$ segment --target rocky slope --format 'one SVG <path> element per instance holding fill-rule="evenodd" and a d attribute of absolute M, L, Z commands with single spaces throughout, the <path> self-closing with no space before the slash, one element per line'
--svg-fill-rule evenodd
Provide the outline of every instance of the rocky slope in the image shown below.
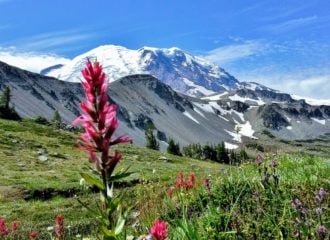
<path fill-rule="evenodd" d="M 310 105 L 303 100 L 295 100 L 288 94 L 280 93 L 263 86 L 250 83 L 247 87 L 234 89 L 202 98 L 188 96 L 177 92 L 153 76 L 145 74 L 138 74 L 121 78 L 111 83 L 108 91 L 111 101 L 119 106 L 118 115 L 121 123 L 118 134 L 126 133 L 134 138 L 134 142 L 140 145 L 145 145 L 144 130 L 147 123 L 152 122 L 156 129 L 157 138 L 161 141 L 162 148 L 166 148 L 166 142 L 170 137 L 175 139 L 182 145 L 198 142 L 203 143 L 217 143 L 224 140 L 229 148 L 235 148 L 245 139 L 249 139 L 257 137 L 266 129 L 279 138 L 296 139 L 312 138 L 330 131 L 330 106 L 325 105 L 317 106 Z M 12 101 L 18 113 L 23 117 L 34 117 L 41 115 L 51 119 L 55 110 L 59 111 L 63 119 L 69 123 L 79 114 L 78 104 L 84 97 L 84 93 L 80 83 L 68 82 L 28 72 L 0 62 L 0 91 L 5 86 L 10 86 L 12 93 Z"/>

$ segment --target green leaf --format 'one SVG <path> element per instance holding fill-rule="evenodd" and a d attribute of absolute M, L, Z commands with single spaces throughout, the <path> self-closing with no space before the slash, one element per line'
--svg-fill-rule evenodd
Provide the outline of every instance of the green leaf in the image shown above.
<path fill-rule="evenodd" d="M 100 215 L 97 213 L 97 211 L 96 211 L 91 208 L 86 204 L 84 203 L 79 199 L 76 200 L 84 207 L 93 215 L 97 217 Z"/>
<path fill-rule="evenodd" d="M 123 215 L 120 215 L 116 224 L 115 230 L 115 234 L 117 235 L 121 233 L 125 225 L 126 220 L 121 216 Z"/>
<path fill-rule="evenodd" d="M 107 240 L 116 240 L 117 238 L 114 231 L 112 230 L 107 229 L 107 227 L 105 226 L 100 226 L 100 229 L 103 234 L 104 234 L 104 238 L 102 239 Z"/>
<path fill-rule="evenodd" d="M 101 181 L 98 179 L 86 173 L 80 173 L 80 175 L 84 178 L 86 182 L 97 187 L 100 191 L 104 191 L 104 187 Z"/>
<path fill-rule="evenodd" d="M 109 178 L 109 182 L 119 181 L 117 180 L 119 180 L 127 177 L 136 172 L 122 172 L 124 173 L 119 173 L 110 177 Z"/>

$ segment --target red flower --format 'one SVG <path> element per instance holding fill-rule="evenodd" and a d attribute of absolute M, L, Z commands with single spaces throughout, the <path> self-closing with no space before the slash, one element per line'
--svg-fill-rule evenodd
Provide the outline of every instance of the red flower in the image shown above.
<path fill-rule="evenodd" d="M 56 238 L 59 239 L 63 239 L 64 233 L 64 223 L 63 218 L 61 214 L 58 214 L 55 221 L 55 226 L 54 230 Z"/>
<path fill-rule="evenodd" d="M 193 186 L 195 183 L 195 175 L 192 171 L 189 176 L 189 179 Z"/>
<path fill-rule="evenodd" d="M 117 106 L 108 102 L 108 97 L 106 90 L 108 85 L 101 65 L 97 62 L 91 63 L 88 59 L 85 69 L 82 70 L 83 79 L 82 84 L 85 90 L 86 102 L 82 102 L 80 105 L 83 114 L 72 122 L 73 125 L 81 124 L 86 131 L 80 135 L 80 141 L 77 146 L 78 148 L 86 150 L 88 152 L 90 159 L 96 166 L 99 171 L 103 171 L 110 176 L 121 157 L 121 156 L 117 151 L 113 156 L 109 156 L 109 147 L 119 143 L 130 142 L 133 140 L 126 136 L 121 136 L 113 139 L 113 135 L 119 124 L 116 114 Z M 97 156 L 95 152 L 101 152 L 101 157 Z"/>
<path fill-rule="evenodd" d="M 203 183 L 206 189 L 209 191 L 211 190 L 211 186 L 210 179 L 211 178 L 207 177 L 204 179 L 204 183 Z"/>
<path fill-rule="evenodd" d="M 5 222 L 7 220 L 3 219 L 0 219 L 0 236 L 7 236 L 8 234 L 8 229 Z"/>
<path fill-rule="evenodd" d="M 38 232 L 34 230 L 32 230 L 29 234 L 29 239 L 32 240 L 37 238 L 38 236 Z"/>
<path fill-rule="evenodd" d="M 16 220 L 15 222 L 14 220 L 11 224 L 12 230 L 13 235 L 17 230 L 18 229 L 17 224 Z"/>
<path fill-rule="evenodd" d="M 153 226 L 150 231 L 150 233 L 155 239 L 156 240 L 166 240 L 167 238 L 168 233 L 167 224 L 165 221 L 160 221 L 156 219 Z"/>

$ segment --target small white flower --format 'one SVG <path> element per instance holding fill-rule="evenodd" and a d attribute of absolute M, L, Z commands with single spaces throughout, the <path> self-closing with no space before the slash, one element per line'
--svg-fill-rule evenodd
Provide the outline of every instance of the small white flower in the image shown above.
<path fill-rule="evenodd" d="M 156 173 L 156 169 L 153 169 L 152 173 L 155 174 Z"/>
<path fill-rule="evenodd" d="M 52 226 L 48 227 L 47 226 L 47 231 L 53 231 L 54 227 Z"/>
<path fill-rule="evenodd" d="M 81 178 L 80 181 L 80 186 L 85 186 L 86 182 L 84 178 Z"/>

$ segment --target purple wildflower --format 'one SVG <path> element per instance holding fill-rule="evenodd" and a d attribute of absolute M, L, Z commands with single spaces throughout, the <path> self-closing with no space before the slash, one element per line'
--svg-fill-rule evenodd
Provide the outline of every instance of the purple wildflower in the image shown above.
<path fill-rule="evenodd" d="M 273 159 L 270 165 L 272 168 L 277 168 L 278 166 L 278 162 L 274 160 Z"/>

